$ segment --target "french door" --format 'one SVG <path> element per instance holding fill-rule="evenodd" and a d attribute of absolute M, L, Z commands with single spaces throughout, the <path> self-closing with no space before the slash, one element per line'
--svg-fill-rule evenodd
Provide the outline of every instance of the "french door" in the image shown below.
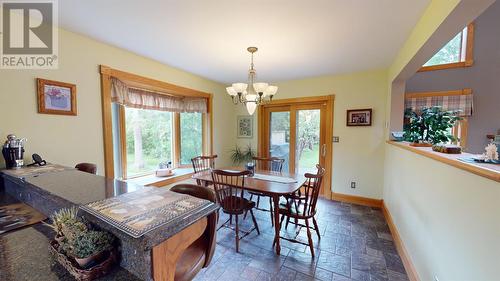
<path fill-rule="evenodd" d="M 333 96 L 324 96 L 322 97 L 312 97 L 296 99 L 276 100 L 269 104 L 260 106 L 259 111 L 259 154 L 269 157 L 276 157 L 285 159 L 283 170 L 292 173 L 316 172 L 315 165 L 319 164 L 326 169 L 320 195 L 331 198 L 331 177 L 333 110 Z"/>

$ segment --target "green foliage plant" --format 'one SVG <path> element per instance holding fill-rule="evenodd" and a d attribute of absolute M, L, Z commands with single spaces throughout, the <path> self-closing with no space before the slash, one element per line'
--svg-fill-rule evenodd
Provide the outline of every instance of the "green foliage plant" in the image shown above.
<path fill-rule="evenodd" d="M 242 163 L 244 163 L 251 162 L 253 157 L 257 155 L 255 151 L 251 146 L 249 143 L 244 149 L 243 147 L 243 149 L 238 146 L 237 146 L 232 150 L 231 151 L 231 159 L 233 163 L 233 164 L 238 165 Z"/>
<path fill-rule="evenodd" d="M 457 116 L 458 111 L 444 111 L 440 106 L 428 107 L 430 108 L 425 107 L 420 111 L 416 112 L 410 109 L 406 109 L 405 116 L 409 121 L 404 128 L 404 140 L 414 143 L 426 143 L 435 144 L 444 143 L 452 141 L 456 141 L 456 138 L 450 133 L 451 129 L 461 118 Z"/>
<path fill-rule="evenodd" d="M 113 246 L 114 238 L 111 234 L 101 231 L 89 230 L 91 231 L 82 232 L 78 234 L 78 235 L 71 245 L 70 250 L 71 255 L 77 258 L 85 258 L 101 252 L 106 250 L 110 250 Z"/>

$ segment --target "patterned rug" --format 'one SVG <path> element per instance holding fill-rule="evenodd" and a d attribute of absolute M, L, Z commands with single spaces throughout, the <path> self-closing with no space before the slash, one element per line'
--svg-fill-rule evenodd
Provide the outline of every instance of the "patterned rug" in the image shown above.
<path fill-rule="evenodd" d="M 42 214 L 31 207 L 23 203 L 18 203 L 2 206 L 0 206 L 0 235 L 9 231 L 13 230 L 37 223 L 47 218 Z"/>

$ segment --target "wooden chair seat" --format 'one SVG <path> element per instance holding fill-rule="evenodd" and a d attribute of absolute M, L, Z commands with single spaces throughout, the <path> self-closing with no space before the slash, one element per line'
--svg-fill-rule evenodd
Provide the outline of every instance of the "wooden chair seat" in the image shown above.
<path fill-rule="evenodd" d="M 315 216 L 315 212 L 310 214 L 304 215 L 304 212 L 305 206 L 303 205 L 298 206 L 297 208 L 288 206 L 284 206 L 280 204 L 279 213 L 280 215 L 284 215 L 290 217 L 294 219 L 304 219 L 311 218 Z"/>
<path fill-rule="evenodd" d="M 223 212 L 229 214 L 235 215 L 236 214 L 243 214 L 243 213 L 252 209 L 256 206 L 256 203 L 245 198 L 242 198 L 238 196 L 230 196 L 223 199 L 226 200 L 234 200 L 234 208 L 230 209 L 223 209 Z M 222 201 L 222 205 L 224 204 Z"/>

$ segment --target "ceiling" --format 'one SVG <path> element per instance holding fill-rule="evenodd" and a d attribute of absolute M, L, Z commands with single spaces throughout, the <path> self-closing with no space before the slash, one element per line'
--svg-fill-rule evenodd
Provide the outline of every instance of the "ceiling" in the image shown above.
<path fill-rule="evenodd" d="M 246 50 L 247 46 L 257 46 L 259 50 L 254 58 L 259 81 L 274 81 L 385 68 L 390 65 L 428 4 L 430 0 L 221 0 L 84 0 L 59 0 L 59 23 L 63 28 L 133 52 L 219 82 L 230 83 L 246 80 L 250 57 Z"/>

